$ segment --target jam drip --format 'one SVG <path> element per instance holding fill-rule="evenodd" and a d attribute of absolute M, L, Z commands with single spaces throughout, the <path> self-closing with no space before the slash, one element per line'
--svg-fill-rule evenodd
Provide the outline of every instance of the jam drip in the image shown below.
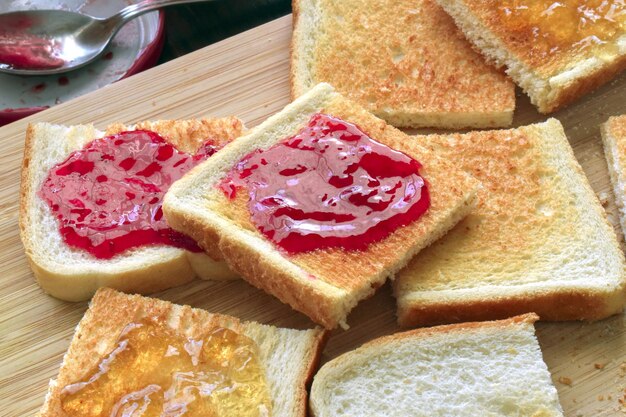
<path fill-rule="evenodd" d="M 118 417 L 183 417 L 206 417 L 229 416 L 256 417 L 270 415 L 271 403 L 264 372 L 259 360 L 256 345 L 250 338 L 225 328 L 214 328 L 205 337 L 196 339 L 184 337 L 168 327 L 143 318 L 140 322 L 128 324 L 121 333 L 113 350 L 81 380 L 64 387 L 61 394 L 61 406 L 67 415 L 85 417 L 107 416 Z"/>
<path fill-rule="evenodd" d="M 129 249 L 145 245 L 164 244 L 197 252 L 201 250 L 192 239 L 168 227 L 163 216 L 162 207 L 163 196 L 171 184 L 200 162 L 216 152 L 217 148 L 208 141 L 195 156 L 179 151 L 154 132 L 139 130 L 121 133 L 93 141 L 81 150 L 75 151 L 64 161 L 51 169 L 39 193 L 40 197 L 47 203 L 60 222 L 60 232 L 67 245 L 83 249 L 100 259 L 108 259 Z"/>
<path fill-rule="evenodd" d="M 320 113 L 312 116 L 308 125 L 297 134 L 278 143 L 265 151 L 259 150 L 245 156 L 218 185 L 229 198 L 234 199 L 239 188 L 247 188 L 249 195 L 249 209 L 252 221 L 261 233 L 290 254 L 337 246 L 349 250 L 364 250 L 370 244 L 388 236 L 396 229 L 418 219 L 429 208 L 429 197 L 426 185 L 419 173 L 420 163 L 405 154 L 376 141 L 352 124 L 335 117 Z"/>

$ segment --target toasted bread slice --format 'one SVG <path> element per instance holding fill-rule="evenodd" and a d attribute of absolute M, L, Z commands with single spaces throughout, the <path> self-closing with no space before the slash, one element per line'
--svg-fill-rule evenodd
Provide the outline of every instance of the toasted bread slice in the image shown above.
<path fill-rule="evenodd" d="M 453 18 L 465 35 L 486 58 L 498 66 L 506 67 L 506 73 L 525 91 L 541 113 L 553 112 L 613 78 L 626 67 L 626 16 L 623 2 L 617 1 L 598 2 L 592 1 L 575 2 L 571 1 L 557 3 L 549 0 L 538 0 L 525 2 L 492 0 L 480 1 L 456 0 L 436 0 Z"/>
<path fill-rule="evenodd" d="M 301 95 L 319 82 L 329 82 L 340 92 L 391 124 L 400 127 L 501 127 L 510 125 L 515 105 L 514 85 L 505 75 L 490 67 L 462 36 L 449 16 L 432 0 L 293 0 L 294 24 L 291 63 L 291 88 L 293 98 Z"/>
<path fill-rule="evenodd" d="M 130 323 L 146 318 L 165 325 L 189 338 L 198 338 L 204 336 L 210 328 L 223 327 L 231 329 L 252 339 L 258 347 L 258 357 L 265 370 L 266 382 L 271 396 L 273 416 L 293 416 L 304 417 L 306 413 L 307 397 L 306 385 L 315 371 L 325 339 L 325 332 L 319 329 L 305 330 L 295 330 L 264 325 L 252 322 L 240 322 L 237 318 L 215 314 L 199 309 L 173 304 L 166 301 L 134 295 L 126 295 L 104 287 L 96 292 L 85 315 L 78 325 L 62 364 L 57 379 L 50 381 L 49 390 L 39 416 L 44 417 L 62 417 L 67 416 L 62 407 L 61 394 L 63 388 L 84 378 L 115 346 L 122 330 Z"/>
<path fill-rule="evenodd" d="M 133 249 L 107 260 L 97 259 L 85 251 L 74 249 L 64 243 L 58 229 L 58 223 L 48 206 L 37 194 L 50 169 L 67 158 L 70 153 L 81 148 L 94 139 L 129 129 L 121 124 L 112 125 L 102 132 L 90 125 L 64 126 L 41 123 L 28 126 L 22 172 L 20 207 L 20 233 L 26 254 L 39 285 L 48 293 L 58 298 L 70 301 L 88 300 L 99 287 L 107 286 L 128 292 L 151 293 L 189 282 L 196 274 L 207 279 L 229 279 L 236 277 L 224 263 L 201 253 L 197 254 L 169 246 L 155 246 Z M 157 132 L 181 150 L 193 152 L 210 137 L 220 146 L 239 136 L 243 129 L 241 121 L 231 117 L 221 119 L 145 122 L 139 123 L 136 127 Z"/>
<path fill-rule="evenodd" d="M 533 322 L 538 318 L 533 313 L 500 321 L 450 325 L 399 333 L 374 340 L 325 364 L 316 375 L 312 384 L 310 403 L 313 417 L 368 416 L 519 416 L 554 417 L 563 415 L 557 394 L 534 333 Z"/>
<path fill-rule="evenodd" d="M 418 326 L 437 323 L 495 319 L 528 312 L 535 312 L 544 320 L 600 319 L 622 311 L 626 296 L 626 274 L 624 258 L 613 229 L 606 219 L 606 215 L 575 157 L 560 123 L 554 118 L 546 122 L 510 130 L 471 132 L 466 134 L 422 136 L 417 140 L 435 153 L 452 161 L 482 182 L 476 209 L 443 238 L 417 256 L 399 273 L 395 282 L 395 292 L 398 299 L 398 320 L 402 326 Z"/>
<path fill-rule="evenodd" d="M 626 234 L 626 115 L 610 117 L 607 122 L 602 125 L 601 132 L 608 169 L 614 192 L 616 204 L 619 210 L 620 216 L 620 222 L 622 227 L 622 231 Z"/>
<path fill-rule="evenodd" d="M 432 152 L 403 133 L 370 114 L 356 104 L 344 98 L 328 84 L 320 84 L 254 129 L 251 133 L 230 144 L 175 183 L 165 197 L 163 208 L 168 222 L 173 228 L 191 236 L 212 252 L 219 250 L 231 268 L 253 285 L 265 290 L 317 322 L 329 328 L 345 323 L 348 312 L 361 300 L 371 295 L 389 276 L 404 266 L 414 254 L 441 236 L 469 212 L 478 184 L 466 174 L 454 169 Z M 309 122 L 312 115 L 319 112 L 326 113 L 355 124 L 374 139 L 414 158 L 424 166 L 420 171 L 428 184 L 431 203 L 430 208 L 418 220 L 398 229 L 386 238 L 371 244 L 364 251 L 329 248 L 287 255 L 261 234 L 251 221 L 245 193 L 238 193 L 236 200 L 229 200 L 217 186 L 231 168 L 246 155 L 258 149 L 266 149 L 296 133 Z"/>

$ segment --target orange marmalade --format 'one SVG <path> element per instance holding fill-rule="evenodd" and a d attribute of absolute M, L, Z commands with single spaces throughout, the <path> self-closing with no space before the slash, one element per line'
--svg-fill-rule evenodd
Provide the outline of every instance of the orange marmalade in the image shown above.
<path fill-rule="evenodd" d="M 247 337 L 225 328 L 214 328 L 204 338 L 194 339 L 182 336 L 168 327 L 145 319 L 138 322 L 129 324 L 123 329 L 113 350 L 82 380 L 65 387 L 62 392 L 62 408 L 70 416 L 145 417 L 156 416 L 179 417 L 241 416 L 246 417 L 269 416 L 271 412 L 270 396 L 265 381 L 265 375 L 258 358 L 256 344 Z"/>
<path fill-rule="evenodd" d="M 501 0 L 493 4 L 497 4 L 499 20 L 506 30 L 513 42 L 531 45 L 531 58 L 539 63 L 553 55 L 565 52 L 592 54 L 607 60 L 618 53 L 618 48 L 613 42 L 622 35 L 626 34 L 626 4 L 624 0 L 565 0 L 561 1 L 545 0 Z"/>

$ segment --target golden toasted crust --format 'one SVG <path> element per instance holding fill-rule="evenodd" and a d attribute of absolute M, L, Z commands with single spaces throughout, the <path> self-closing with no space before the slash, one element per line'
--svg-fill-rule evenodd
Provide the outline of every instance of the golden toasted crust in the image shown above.
<path fill-rule="evenodd" d="M 96 264 L 74 270 L 68 270 L 63 263 L 55 264 L 48 261 L 48 255 L 43 253 L 47 244 L 33 239 L 32 224 L 37 216 L 33 202 L 39 185 L 35 176 L 42 168 L 38 166 L 31 166 L 31 162 L 45 160 L 47 155 L 41 155 L 41 145 L 36 143 L 37 133 L 42 137 L 51 135 L 50 130 L 59 126 L 41 124 L 27 126 L 24 155 L 22 164 L 21 177 L 19 218 L 20 236 L 24 246 L 25 252 L 37 281 L 44 291 L 56 297 L 69 301 L 80 301 L 89 299 L 99 287 L 107 286 L 126 292 L 151 293 L 187 283 L 193 279 L 196 274 L 201 274 L 202 278 L 229 279 L 237 277 L 233 272 L 209 259 L 205 262 L 194 257 L 193 262 L 196 267 L 192 268 L 185 250 L 176 254 L 170 253 L 157 261 L 110 269 L 100 268 Z M 175 121 L 140 122 L 136 128 L 154 130 L 176 146 L 189 152 L 195 152 L 201 144 L 210 139 L 220 148 L 240 135 L 243 129 L 242 122 L 233 116 L 220 119 L 206 119 Z M 48 144 L 50 148 L 79 149 L 91 140 L 102 135 L 92 125 L 69 127 L 65 138 L 53 138 L 68 141 L 63 145 Z M 111 134 L 130 129 L 120 122 L 107 127 L 106 134 Z M 213 259 L 219 259 L 219 252 L 213 252 Z M 48 136 L 45 140 L 52 141 Z"/>
<path fill-rule="evenodd" d="M 507 77 L 486 64 L 459 32 L 451 18 L 432 0 L 404 0 L 391 2 L 387 0 L 346 0 L 342 1 L 322 0 L 293 0 L 294 22 L 294 35 L 291 46 L 292 60 L 290 77 L 292 97 L 297 97 L 319 82 L 328 82 L 348 97 L 395 126 L 413 127 L 424 126 L 449 127 L 493 127 L 510 125 L 515 104 L 514 87 Z"/>
<path fill-rule="evenodd" d="M 421 137 L 422 142 L 482 182 L 475 210 L 443 238 L 416 256 L 398 276 L 394 284 L 398 302 L 398 316 L 401 326 L 415 326 L 473 320 L 496 319 L 533 311 L 544 320 L 600 319 L 621 311 L 626 297 L 626 279 L 623 256 L 612 228 L 576 160 L 558 121 L 552 119 L 547 122 L 511 130 L 478 132 L 452 135 L 437 135 Z"/>
<path fill-rule="evenodd" d="M 495 320 L 505 318 L 515 314 L 523 314 L 530 311 L 536 312 L 543 321 L 599 320 L 620 312 L 623 308 L 625 293 L 611 291 L 607 294 L 587 292 L 582 294 L 578 288 L 558 288 L 534 293 L 528 291 L 515 295 L 507 294 L 499 298 L 487 298 L 481 294 L 469 295 L 464 298 L 431 302 L 426 305 L 416 302 L 398 300 L 398 324 L 403 327 L 417 327 L 451 323 L 462 323 L 470 320 L 474 321 Z"/>
<path fill-rule="evenodd" d="M 617 139 L 619 146 L 620 155 L 626 156 L 626 115 L 610 117 L 607 122 L 606 125 L 607 132 Z"/>
<path fill-rule="evenodd" d="M 584 77 L 575 79 L 567 83 L 566 86 L 559 90 L 550 104 L 539 108 L 540 112 L 545 114 L 554 112 L 566 106 L 585 94 L 594 90 L 612 80 L 618 74 L 626 69 L 626 54 L 608 64 L 598 67 L 593 71 L 588 72 Z"/>
<path fill-rule="evenodd" d="M 609 117 L 607 122 L 602 125 L 601 132 L 604 148 L 605 156 L 607 160 L 608 169 L 614 192 L 615 197 L 615 201 L 620 213 L 620 222 L 622 227 L 622 231 L 626 234 L 626 115 Z"/>
<path fill-rule="evenodd" d="M 134 295 L 123 294 L 107 288 L 101 288 L 95 294 L 85 315 L 79 324 L 62 364 L 57 381 L 51 382 L 45 404 L 38 415 L 50 417 L 65 417 L 66 413 L 61 409 L 61 392 L 64 387 L 81 379 L 97 365 L 103 357 L 114 348 L 120 333 L 127 324 L 146 318 L 166 325 L 187 337 L 199 339 L 216 327 L 224 327 L 246 335 L 255 340 L 260 340 L 266 337 L 264 333 L 275 332 L 279 329 L 254 323 L 243 323 L 234 317 L 211 313 L 185 305 L 177 305 L 166 301 Z M 308 331 L 308 351 L 306 357 L 296 358 L 303 361 L 301 369 L 296 379 L 297 387 L 290 387 L 298 397 L 292 415 L 305 417 L 306 407 L 306 385 L 309 384 L 319 361 L 319 357 L 327 336 L 325 331 L 318 330 Z M 266 349 L 278 340 L 262 341 L 259 349 Z M 288 339 L 281 339 L 283 344 Z M 263 358 L 266 353 L 260 352 Z"/>
<path fill-rule="evenodd" d="M 454 19 L 465 35 L 488 60 L 499 66 L 505 66 L 512 79 L 526 91 L 541 113 L 554 112 L 586 93 L 609 81 L 626 68 L 626 54 L 620 45 L 626 38 L 624 30 L 623 6 L 616 2 L 583 2 L 569 1 L 557 3 L 546 0 L 523 3 L 497 0 L 476 1 L 456 0 L 436 0 Z"/>
<path fill-rule="evenodd" d="M 491 328 L 506 328 L 513 325 L 526 324 L 534 324 L 540 317 L 534 313 L 525 313 L 527 314 L 518 315 L 511 317 L 507 315 L 505 319 L 490 321 L 464 322 L 456 324 L 452 324 L 426 328 L 421 328 L 397 333 L 375 339 L 362 345 L 364 347 L 381 346 L 393 341 L 399 341 L 416 337 L 422 337 L 426 338 L 435 334 L 441 334 L 457 332 L 463 332 L 470 329 Z"/>
<path fill-rule="evenodd" d="M 420 172 L 428 183 L 431 205 L 427 212 L 418 220 L 393 232 L 389 237 L 370 245 L 366 251 L 350 251 L 334 248 L 287 256 L 279 251 L 252 226 L 243 191 L 233 202 L 227 199 L 214 184 L 241 158 L 233 155 L 246 154 L 259 146 L 254 143 L 256 135 L 264 135 L 263 127 L 258 128 L 250 135 L 230 145 L 220 154 L 199 167 L 176 184 L 165 199 L 164 212 L 171 227 L 188 234 L 198 241 L 213 240 L 219 235 L 219 248 L 228 264 L 254 285 L 263 289 L 324 326 L 331 328 L 345 321 L 345 317 L 358 301 L 371 295 L 392 274 L 405 265 L 414 254 L 441 236 L 470 211 L 478 184 L 473 179 L 450 166 L 427 148 L 421 146 L 403 133 L 373 116 L 357 105 L 335 93 L 327 85 L 318 87 L 309 95 L 269 121 L 267 129 L 280 125 L 282 133 L 277 136 L 271 136 L 273 143 L 294 133 L 307 123 L 313 112 L 324 112 L 356 124 L 373 138 L 420 161 L 424 166 Z M 319 107 L 293 115 L 298 106 L 319 106 L 309 102 L 308 96 L 312 102 L 320 101 Z M 282 126 L 282 118 L 287 121 L 297 117 L 298 123 L 286 130 Z M 195 193 L 202 187 L 202 198 Z"/>
<path fill-rule="evenodd" d="M 241 135 L 244 129 L 241 120 L 233 116 L 223 118 L 211 119 L 170 120 L 150 121 L 143 121 L 136 124 L 132 130 L 148 130 L 153 131 L 162 136 L 179 150 L 189 153 L 195 153 L 201 145 L 210 140 L 220 148 Z M 105 134 L 110 135 L 129 129 L 121 123 L 116 123 L 107 127 Z"/>

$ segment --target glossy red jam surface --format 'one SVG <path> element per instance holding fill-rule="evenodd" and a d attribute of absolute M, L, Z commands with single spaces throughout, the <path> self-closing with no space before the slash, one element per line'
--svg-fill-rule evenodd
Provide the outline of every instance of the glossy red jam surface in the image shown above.
<path fill-rule="evenodd" d="M 31 35 L 22 34 L 20 38 L 11 33 L 0 32 L 0 65 L 7 66 L 8 68 L 33 70 L 44 69 L 54 69 L 62 66 L 66 63 L 59 55 L 58 46 L 57 42 L 44 38 Z"/>
<path fill-rule="evenodd" d="M 164 194 L 171 184 L 200 162 L 215 153 L 217 149 L 209 140 L 195 156 L 179 151 L 154 132 L 140 130 L 121 133 L 93 141 L 81 150 L 73 152 L 66 160 L 51 169 L 39 193 L 56 215 L 60 223 L 60 232 L 68 245 L 86 250 L 97 258 L 108 259 L 126 250 L 144 245 L 165 244 L 193 251 L 201 251 L 196 243 L 189 237 L 173 230 L 166 224 L 161 207 Z"/>
<path fill-rule="evenodd" d="M 238 189 L 245 188 L 249 194 L 249 209 L 252 220 L 261 233 L 287 252 L 296 253 L 331 247 L 339 247 L 350 250 L 364 250 L 370 244 L 388 236 L 396 229 L 418 219 L 429 207 L 429 194 L 423 178 L 419 175 L 420 163 L 406 155 L 372 139 L 355 125 L 326 114 L 314 114 L 307 126 L 294 136 L 286 139 L 264 151 L 258 150 L 244 157 L 218 185 L 229 198 L 235 198 Z"/>

